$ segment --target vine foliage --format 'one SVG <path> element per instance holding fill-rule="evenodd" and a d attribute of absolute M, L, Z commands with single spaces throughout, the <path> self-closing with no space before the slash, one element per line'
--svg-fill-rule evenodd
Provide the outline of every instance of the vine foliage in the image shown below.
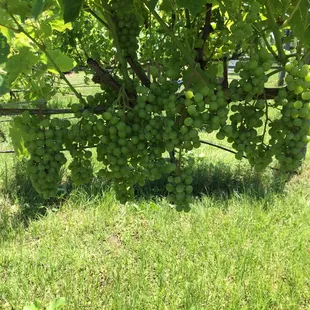
<path fill-rule="evenodd" d="M 134 187 L 168 174 L 167 190 L 170 200 L 182 210 L 189 208 L 192 186 L 191 167 L 194 161 L 188 155 L 192 149 L 201 147 L 199 132 L 215 133 L 219 140 L 227 140 L 236 152 L 236 159 L 247 158 L 256 171 L 262 171 L 276 159 L 283 171 L 295 171 L 303 161 L 305 147 L 309 141 L 310 97 L 309 49 L 310 43 L 309 0 L 285 0 L 235 1 L 199 0 L 195 1 L 173 0 L 32 0 L 0 0 L 0 95 L 8 93 L 10 89 L 21 85 L 29 90 L 27 99 L 35 100 L 43 98 L 48 102 L 56 92 L 51 81 L 63 80 L 77 100 L 70 108 L 76 119 L 70 121 L 52 115 L 43 109 L 25 110 L 13 119 L 11 134 L 18 154 L 28 156 L 27 172 L 35 189 L 47 198 L 57 195 L 61 167 L 69 160 L 64 152 L 68 151 L 71 157 L 69 165 L 73 181 L 80 184 L 90 181 L 93 175 L 92 158 L 94 149 L 101 168 L 96 173 L 112 181 L 118 198 L 123 203 L 134 198 Z M 85 97 L 72 85 L 64 73 L 77 66 L 87 66 L 92 73 L 92 79 L 101 89 L 98 93 Z M 285 85 L 280 88 L 268 88 L 268 81 L 280 72 L 285 72 Z M 232 60 L 236 61 L 233 78 L 227 73 Z M 286 42 L 291 42 L 292 49 L 288 51 L 283 48 Z M 166 160 L 167 152 L 171 154 L 171 160 Z"/>

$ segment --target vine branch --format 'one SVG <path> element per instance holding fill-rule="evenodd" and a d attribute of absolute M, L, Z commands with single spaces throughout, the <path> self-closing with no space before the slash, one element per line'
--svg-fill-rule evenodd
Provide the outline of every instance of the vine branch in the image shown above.
<path fill-rule="evenodd" d="M 88 66 L 92 69 L 95 73 L 93 80 L 96 83 L 98 83 L 102 85 L 107 85 L 118 92 L 120 91 L 121 87 L 121 86 L 109 73 L 109 72 L 100 67 L 98 63 L 94 60 L 91 58 L 90 57 L 87 61 Z"/>
<path fill-rule="evenodd" d="M 151 83 L 150 80 L 147 75 L 146 75 L 144 70 L 140 63 L 136 61 L 130 56 L 128 57 L 126 57 L 126 59 L 129 64 L 138 77 L 144 86 L 149 87 Z"/>
<path fill-rule="evenodd" d="M 206 62 L 204 59 L 204 55 L 205 45 L 207 40 L 211 33 L 213 29 L 211 25 L 212 9 L 212 4 L 208 3 L 207 5 L 206 3 L 206 11 L 204 27 L 203 28 L 201 37 L 203 42 L 201 47 L 196 49 L 197 53 L 197 55 L 195 61 L 200 64 L 201 69 L 204 70 L 205 66 L 206 66 Z"/>

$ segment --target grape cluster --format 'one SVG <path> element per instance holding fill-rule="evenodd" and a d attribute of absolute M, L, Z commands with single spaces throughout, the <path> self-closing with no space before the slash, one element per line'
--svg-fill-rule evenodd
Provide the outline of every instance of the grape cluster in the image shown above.
<path fill-rule="evenodd" d="M 139 46 L 137 38 L 140 32 L 140 24 L 136 14 L 134 5 L 133 0 L 112 0 L 111 3 L 112 12 L 113 12 L 117 30 L 117 33 L 120 45 L 124 52 L 124 56 L 130 56 L 135 57 Z"/>
<path fill-rule="evenodd" d="M 147 88 L 139 85 L 136 90 L 138 94 L 137 103 L 134 108 L 129 110 L 119 105 L 108 108 L 102 115 L 103 123 L 101 127 L 101 135 L 100 142 L 97 147 L 97 159 L 106 166 L 100 170 L 100 175 L 113 180 L 113 183 L 117 198 L 122 202 L 132 200 L 134 196 L 134 185 L 137 184 L 143 185 L 147 179 L 152 180 L 160 179 L 164 173 L 170 172 L 176 167 L 162 158 L 162 154 L 166 151 L 166 146 L 163 140 L 163 136 L 167 127 L 166 119 L 161 115 L 162 109 L 159 105 L 163 103 Z M 153 85 L 151 88 L 156 91 L 157 87 Z"/>
<path fill-rule="evenodd" d="M 292 92 L 296 95 L 302 95 L 302 93 L 307 91 L 310 87 L 310 80 L 309 65 L 305 64 L 299 66 L 299 64 L 297 60 L 293 60 L 292 62 L 288 62 L 285 66 L 285 70 L 287 73 L 285 80 L 286 81 L 288 90 Z"/>
<path fill-rule="evenodd" d="M 173 174 L 168 177 L 168 182 L 165 189 L 169 192 L 168 198 L 171 202 L 175 204 L 178 211 L 189 211 L 189 205 L 191 201 L 191 195 L 193 191 L 192 183 L 193 179 L 191 173 L 190 167 L 191 167 L 193 163 L 191 160 L 186 167 Z"/>
<path fill-rule="evenodd" d="M 236 159 L 240 160 L 243 156 L 247 156 L 250 164 L 254 167 L 256 171 L 261 171 L 267 167 L 272 161 L 272 153 L 269 147 L 264 142 L 266 131 L 265 129 L 262 133 L 258 130 L 264 125 L 263 118 L 266 114 L 266 109 L 268 109 L 268 102 L 262 99 L 258 99 L 249 103 L 241 103 L 232 105 L 231 110 L 233 113 L 230 117 L 231 122 L 220 129 L 216 136 L 220 140 L 227 138 L 228 143 L 232 143 L 232 147 L 238 152 L 235 155 Z"/>
<path fill-rule="evenodd" d="M 239 74 L 241 80 L 234 80 L 230 83 L 229 87 L 232 101 L 234 102 L 238 101 L 243 97 L 247 103 L 254 99 L 258 96 L 264 93 L 264 86 L 268 79 L 266 72 L 270 70 L 273 62 L 273 56 L 266 49 L 262 48 L 252 55 L 249 61 L 237 61 L 235 68 L 235 72 Z"/>
<path fill-rule="evenodd" d="M 24 112 L 22 116 L 14 118 L 14 124 L 23 130 L 25 145 L 31 158 L 27 161 L 27 169 L 26 171 L 33 185 L 37 192 L 42 194 L 45 199 L 57 196 L 58 184 L 60 181 L 60 167 L 66 163 L 66 158 L 62 152 L 63 146 L 63 140 L 67 133 L 70 122 L 66 120 L 51 119 L 48 117 L 40 118 L 37 116 L 29 115 L 29 112 Z"/>
<path fill-rule="evenodd" d="M 93 177 L 93 169 L 91 161 L 92 153 L 89 149 L 94 147 L 100 142 L 100 138 L 102 131 L 102 126 L 103 122 L 101 118 L 99 118 L 88 110 L 84 110 L 83 112 L 78 112 L 80 119 L 76 123 L 71 126 L 70 130 L 64 140 L 64 144 L 66 148 L 70 153 L 73 159 L 69 166 L 71 173 L 72 180 L 78 185 L 90 182 Z"/>
<path fill-rule="evenodd" d="M 297 61 L 293 61 L 286 64 L 285 67 L 287 74 L 285 79 L 287 84 L 287 90 L 283 89 L 279 91 L 278 95 L 275 99 L 275 104 L 281 111 L 281 117 L 273 122 L 269 131 L 271 137 L 269 142 L 273 149 L 277 160 L 278 160 L 283 170 L 288 171 L 294 171 L 301 165 L 301 161 L 304 157 L 306 144 L 310 141 L 310 94 L 309 90 L 310 86 L 310 79 L 309 66 L 304 64 L 299 66 Z"/>

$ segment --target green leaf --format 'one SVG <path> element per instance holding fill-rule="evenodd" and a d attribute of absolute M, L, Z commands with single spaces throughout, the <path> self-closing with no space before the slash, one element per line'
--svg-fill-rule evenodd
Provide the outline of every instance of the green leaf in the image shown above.
<path fill-rule="evenodd" d="M 19 15 L 21 18 L 23 20 L 31 14 L 31 1 L 17 0 L 9 0 L 11 1 L 7 1 L 8 12 L 15 15 Z"/>
<path fill-rule="evenodd" d="M 196 1 L 190 0 L 176 0 L 176 2 L 179 8 L 184 8 L 189 10 L 192 15 L 196 15 L 201 11 L 203 6 L 210 1 L 206 0 L 194 0 Z"/>
<path fill-rule="evenodd" d="M 217 64 L 213 64 L 209 66 L 205 72 L 207 77 L 212 81 L 213 79 L 214 81 L 214 77 L 218 77 L 222 74 L 221 69 L 222 64 L 220 64 L 220 66 Z"/>
<path fill-rule="evenodd" d="M 296 10 L 289 23 L 291 27 L 294 36 L 298 38 L 300 41 L 309 45 L 310 43 L 310 18 L 309 5 L 308 0 L 301 0 L 299 4 L 299 8 Z"/>
<path fill-rule="evenodd" d="M 50 21 L 50 25 L 52 29 L 57 31 L 62 32 L 66 31 L 67 29 L 71 30 L 72 28 L 72 27 L 71 23 L 66 23 L 62 20 L 58 19 L 56 19 L 51 22 Z"/>
<path fill-rule="evenodd" d="M 166 12 L 166 13 L 170 13 L 175 11 L 176 7 L 175 3 L 171 2 L 173 1 L 168 0 L 164 0 L 160 2 L 159 8 L 160 10 Z"/>
<path fill-rule="evenodd" d="M 14 22 L 11 17 L 8 13 L 7 10 L 3 9 L 0 9 L 0 24 L 4 26 L 5 28 L 6 26 L 14 28 L 15 26 Z M 3 32 L 3 29 L 1 29 L 1 32 Z"/>
<path fill-rule="evenodd" d="M 26 306 L 22 309 L 25 310 L 39 310 L 39 308 L 38 308 L 34 305 L 33 304 L 29 306 Z"/>
<path fill-rule="evenodd" d="M 71 71 L 76 65 L 77 63 L 71 58 L 59 50 L 47 50 L 48 55 L 52 58 L 53 61 L 52 61 L 48 59 L 47 60 L 48 71 L 58 74 L 59 73 L 56 68 L 54 64 L 55 63 L 59 69 L 63 72 Z"/>
<path fill-rule="evenodd" d="M 141 19 L 144 23 L 148 21 L 148 11 L 143 3 L 143 1 L 139 0 L 135 0 L 133 1 L 134 5 L 134 8 L 136 13 Z"/>
<path fill-rule="evenodd" d="M 10 47 L 7 42 L 7 38 L 1 33 L 0 34 L 0 64 L 1 64 L 7 61 L 7 58 L 10 52 Z"/>
<path fill-rule="evenodd" d="M 150 0 L 150 5 L 151 9 L 154 9 L 156 6 L 158 2 L 158 0 Z"/>
<path fill-rule="evenodd" d="M 65 305 L 66 307 L 66 299 L 63 297 L 59 298 L 57 298 L 51 302 L 47 308 L 47 310 L 57 310 L 62 309 Z"/>
<path fill-rule="evenodd" d="M 32 9 L 32 15 L 36 20 L 38 17 L 42 12 L 47 1 L 48 0 L 37 0 L 35 4 Z"/>
<path fill-rule="evenodd" d="M 5 76 L 0 74 L 0 96 L 5 94 L 9 92 L 9 88 L 7 87 L 6 82 Z"/>
<path fill-rule="evenodd" d="M 17 126 L 13 123 L 9 129 L 9 134 L 11 138 L 13 147 L 15 151 L 18 158 L 20 159 L 24 157 L 28 157 L 29 154 L 27 150 L 24 145 L 24 139 L 23 137 L 25 133 L 19 126 Z M 30 305 L 23 308 L 23 310 L 33 310 L 40 309 L 40 305 L 38 301 L 36 301 Z"/>
<path fill-rule="evenodd" d="M 84 0 L 63 0 L 64 11 L 64 15 L 63 18 L 65 22 L 66 23 L 75 21 L 78 17 L 80 13 L 81 9 L 83 5 Z"/>
<path fill-rule="evenodd" d="M 24 46 L 19 50 L 19 54 L 16 54 L 8 58 L 7 62 L 6 63 L 6 71 L 9 73 L 7 74 L 8 80 L 8 85 L 10 85 L 18 78 L 21 73 L 25 74 L 30 73 L 33 67 L 39 60 L 40 59 L 38 55 L 31 51 L 29 47 Z"/>

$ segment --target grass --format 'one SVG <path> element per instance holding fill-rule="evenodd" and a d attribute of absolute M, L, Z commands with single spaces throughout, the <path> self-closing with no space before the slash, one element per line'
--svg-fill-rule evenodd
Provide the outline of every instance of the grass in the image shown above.
<path fill-rule="evenodd" d="M 205 145 L 193 153 L 197 163 L 193 166 L 194 188 L 192 210 L 188 213 L 178 213 L 167 201 L 163 180 L 146 184 L 143 188 L 136 188 L 136 202 L 125 205 L 118 204 L 109 183 L 98 178 L 88 185 L 77 187 L 67 184 L 69 194 L 57 200 L 44 200 L 36 194 L 24 173 L 24 165 L 11 155 L 3 155 L 0 165 L 0 309 L 19 309 L 37 299 L 46 305 L 55 298 L 65 296 L 68 310 L 75 309 L 186 309 L 190 310 L 219 309 L 310 309 L 310 262 L 308 258 L 310 253 L 310 160 L 308 155 L 301 173 L 291 177 L 289 183 L 272 169 L 260 174 L 254 173 L 246 161 L 237 162 L 232 154 Z M 215 135 L 202 134 L 202 138 L 216 143 Z"/>
<path fill-rule="evenodd" d="M 149 184 L 137 191 L 137 202 L 125 206 L 118 203 L 109 185 L 96 180 L 90 185 L 73 189 L 69 198 L 57 201 L 43 201 L 32 191 L 19 165 L 12 165 L 0 205 L 0 247 L 0 309 L 18 309 L 37 298 L 46 304 L 56 297 L 65 296 L 67 301 L 67 309 L 308 309 L 310 305 L 309 279 L 310 267 L 309 255 L 310 227 L 309 158 L 302 174 L 295 176 L 287 185 L 270 171 L 262 175 L 253 174 L 245 162 L 236 162 L 231 155 L 205 146 L 201 151 L 206 155 L 193 168 L 195 188 L 195 199 L 190 213 L 178 213 L 167 203 L 161 184 Z"/>

